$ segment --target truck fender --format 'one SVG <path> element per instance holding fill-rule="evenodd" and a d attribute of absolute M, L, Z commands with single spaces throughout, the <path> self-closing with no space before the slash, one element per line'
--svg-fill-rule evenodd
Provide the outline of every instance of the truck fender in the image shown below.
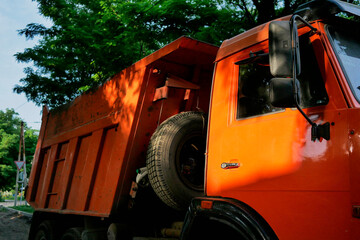
<path fill-rule="evenodd" d="M 252 208 L 246 204 L 237 200 L 228 198 L 201 197 L 199 198 L 194 198 L 191 203 L 185 218 L 184 224 L 180 238 L 181 240 L 200 239 L 210 239 L 216 236 L 221 236 L 221 239 L 231 239 L 272 240 L 277 240 L 278 238 L 270 226 L 261 215 Z"/>

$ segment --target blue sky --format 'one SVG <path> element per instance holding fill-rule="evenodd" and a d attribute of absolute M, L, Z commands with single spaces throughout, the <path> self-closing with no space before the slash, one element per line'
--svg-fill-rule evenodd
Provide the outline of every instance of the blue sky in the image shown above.
<path fill-rule="evenodd" d="M 35 129 L 39 129 L 41 120 L 41 107 L 37 107 L 31 102 L 27 102 L 25 95 L 13 93 L 12 89 L 17 84 L 19 84 L 19 80 L 26 76 L 23 72 L 24 68 L 32 65 L 17 63 L 13 55 L 18 52 L 22 52 L 26 48 L 32 47 L 37 43 L 38 39 L 31 40 L 27 40 L 22 36 L 18 35 L 17 30 L 24 28 L 30 23 L 43 23 L 46 27 L 51 25 L 50 21 L 39 15 L 37 7 L 37 3 L 30 0 L 1 0 L 0 3 L 0 83 L 0 110 L 4 110 L 7 108 L 14 108 L 16 112 L 18 112 L 21 118 L 31 127 Z"/>

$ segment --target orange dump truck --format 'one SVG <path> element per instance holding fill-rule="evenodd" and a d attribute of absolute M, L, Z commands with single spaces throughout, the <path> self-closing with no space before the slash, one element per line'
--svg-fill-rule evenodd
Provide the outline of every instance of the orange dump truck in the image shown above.
<path fill-rule="evenodd" d="M 136 239 L 170 237 L 185 239 L 251 239 L 360 239 L 360 75 L 357 68 L 360 64 L 360 7 L 335 0 L 311 1 L 299 7 L 294 15 L 264 24 L 223 42 L 220 48 L 185 37 L 180 38 L 117 74 L 96 90 L 84 94 L 65 106 L 50 111 L 44 106 L 42 124 L 26 196 L 27 201 L 35 208 L 29 239 Z M 175 222 L 182 222 L 179 227 L 170 225 Z"/>

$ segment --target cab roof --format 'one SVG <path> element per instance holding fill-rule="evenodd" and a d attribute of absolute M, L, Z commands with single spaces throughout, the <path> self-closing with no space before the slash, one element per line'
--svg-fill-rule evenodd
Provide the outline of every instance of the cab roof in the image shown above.
<path fill-rule="evenodd" d="M 216 62 L 233 54 L 251 46 L 255 44 L 259 43 L 268 39 L 269 23 L 271 22 L 268 22 L 263 24 L 249 30 L 234 37 L 224 41 L 220 47 L 216 58 Z M 278 21 L 284 20 L 289 20 L 291 16 L 287 16 L 282 18 L 276 19 Z"/>
<path fill-rule="evenodd" d="M 344 2 L 337 0 L 315 0 L 304 4 L 300 5 L 294 14 L 302 16 L 305 20 L 309 21 L 313 21 L 317 19 L 322 19 L 332 17 L 341 12 L 346 13 L 351 15 L 360 16 L 360 6 Z M 266 23 L 245 32 L 223 42 L 218 52 L 216 59 L 218 61 L 231 55 L 255 44 L 259 43 L 268 39 L 269 22 Z M 282 18 L 276 19 L 276 21 L 282 21 L 289 20 L 291 16 L 287 16 Z"/>

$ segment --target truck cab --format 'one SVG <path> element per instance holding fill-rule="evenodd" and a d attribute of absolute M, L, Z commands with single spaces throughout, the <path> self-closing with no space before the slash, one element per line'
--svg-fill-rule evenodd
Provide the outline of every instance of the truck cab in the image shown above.
<path fill-rule="evenodd" d="M 360 62 L 360 41 L 358 15 L 360 11 L 359 7 L 338 1 L 309 2 L 300 7 L 296 14 L 306 21 L 307 25 L 300 22 L 298 28 L 289 31 L 297 31 L 298 39 L 293 39 L 299 49 L 298 66 L 290 62 L 291 67 L 298 68 L 296 78 L 298 85 L 300 111 L 290 102 L 284 107 L 274 107 L 272 94 L 280 94 L 273 91 L 274 78 L 269 61 L 276 50 L 269 48 L 269 42 L 280 36 L 274 35 L 269 38 L 269 23 L 264 24 L 224 42 L 218 51 L 212 89 L 209 116 L 206 162 L 206 179 L 205 189 L 207 198 L 198 198 L 194 200 L 188 213 L 183 232 L 183 239 L 195 239 L 206 233 L 210 236 L 216 233 L 210 230 L 248 239 L 357 239 L 360 234 L 359 206 L 360 202 L 360 170 L 359 153 L 360 75 L 357 69 Z M 328 133 L 320 137 L 312 136 L 312 124 L 318 126 L 328 126 Z M 290 17 L 276 20 L 289 22 Z M 283 45 L 290 44 L 280 39 Z"/>

